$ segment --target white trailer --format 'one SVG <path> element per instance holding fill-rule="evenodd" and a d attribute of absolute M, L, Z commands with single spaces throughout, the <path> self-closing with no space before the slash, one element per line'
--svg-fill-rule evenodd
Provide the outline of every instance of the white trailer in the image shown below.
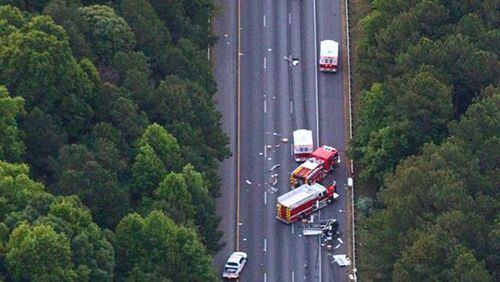
<path fill-rule="evenodd" d="M 336 72 L 338 64 L 338 57 L 339 43 L 335 41 L 331 40 L 323 40 L 320 44 L 320 50 L 319 67 L 320 71 L 327 72 Z"/>
<path fill-rule="evenodd" d="M 303 129 L 298 129 L 293 132 L 293 149 L 295 160 L 298 162 L 307 160 L 311 155 L 313 151 L 313 139 L 311 130 Z"/>

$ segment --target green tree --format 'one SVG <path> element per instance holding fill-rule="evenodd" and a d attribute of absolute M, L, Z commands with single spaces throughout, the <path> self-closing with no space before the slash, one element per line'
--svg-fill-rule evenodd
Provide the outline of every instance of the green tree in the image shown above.
<path fill-rule="evenodd" d="M 137 214 L 131 214 L 125 217 L 116 228 L 116 235 L 115 246 L 117 257 L 117 272 L 124 278 L 134 279 L 134 277 L 154 277 L 161 281 L 216 281 L 215 271 L 212 267 L 211 261 L 197 235 L 192 229 L 176 225 L 173 221 L 159 211 L 154 211 L 144 218 Z"/>
<path fill-rule="evenodd" d="M 13 98 L 9 96 L 7 89 L 0 84 L 0 158 L 1 160 L 12 161 L 18 161 L 20 160 L 25 148 L 24 144 L 21 139 L 22 135 L 17 126 L 16 117 L 24 111 L 24 99 L 20 97 Z"/>
<path fill-rule="evenodd" d="M 161 126 L 155 123 L 146 128 L 146 130 L 138 141 L 138 148 L 142 147 L 147 144 L 152 148 L 158 157 L 162 162 L 164 166 L 166 171 L 180 171 L 183 165 L 183 161 L 180 153 L 180 149 L 176 139 Z"/>
<path fill-rule="evenodd" d="M 152 67 L 153 73 L 157 79 L 163 79 L 166 74 L 174 72 L 170 61 L 171 57 L 170 53 L 173 48 L 170 39 L 170 32 L 160 20 L 157 15 L 154 9 L 148 1 L 144 0 L 122 0 L 120 6 L 120 14 L 130 26 L 135 34 L 137 39 L 137 46 L 150 60 Z"/>
<path fill-rule="evenodd" d="M 50 16 L 57 24 L 63 26 L 68 36 L 72 51 L 75 57 L 79 59 L 86 58 L 94 58 L 91 48 L 87 42 L 84 34 L 83 33 L 85 22 L 79 11 L 78 1 L 52 0 L 44 8 L 43 13 Z"/>
<path fill-rule="evenodd" d="M 92 280 L 111 281 L 113 276 L 114 254 L 112 246 L 108 241 L 101 229 L 94 223 L 88 210 L 77 197 L 56 197 L 46 192 L 43 185 L 30 179 L 28 166 L 21 164 L 12 164 L 0 162 L 0 228 L 1 232 L 0 241 L 4 254 L 9 255 L 8 246 L 12 246 L 11 259 L 2 260 L 2 272 L 8 277 L 18 280 L 26 279 L 57 280 L 57 277 L 48 276 L 60 272 L 57 265 L 52 265 L 52 260 L 49 253 L 38 252 L 40 248 L 46 248 L 48 252 L 52 251 L 49 244 L 45 247 L 44 242 L 49 239 L 43 237 L 40 243 L 36 237 L 25 239 L 26 231 L 42 226 L 50 229 L 50 233 L 55 232 L 58 238 L 63 238 L 69 242 L 71 271 L 81 280 Z M 35 260 L 30 260 L 31 272 L 24 272 L 23 264 L 30 255 L 37 255 Z M 13 237 L 20 225 L 25 225 L 23 233 Z M 49 260 L 49 265 L 43 264 L 43 260 Z M 4 262 L 8 266 L 12 268 L 4 268 Z M 58 247 L 62 246 L 57 239 Z M 39 236 L 38 232 L 32 236 Z M 9 233 L 11 238 L 9 243 Z"/>
<path fill-rule="evenodd" d="M 355 158 L 360 159 L 360 163 L 364 168 L 360 175 L 361 180 L 376 187 L 381 185 L 385 174 L 393 171 L 399 160 L 407 156 L 417 153 L 422 145 L 430 141 L 439 142 L 446 137 L 447 124 L 452 118 L 452 110 L 451 91 L 446 85 L 442 83 L 430 72 L 423 70 L 412 77 L 405 79 L 389 79 L 383 88 L 380 84 L 375 84 L 370 92 L 364 92 L 364 96 L 361 102 L 362 108 L 357 124 L 357 130 L 356 139 L 351 150 Z"/>
<path fill-rule="evenodd" d="M 114 261 L 114 250 L 112 245 L 106 238 L 101 230 L 92 220 L 92 216 L 86 207 L 85 208 L 78 198 L 74 197 L 59 197 L 50 207 L 46 216 L 41 217 L 36 221 L 43 224 L 52 226 L 56 232 L 66 234 L 70 242 L 72 254 L 72 260 L 75 266 L 78 276 L 81 280 L 96 281 L 112 281 L 113 277 Z"/>
<path fill-rule="evenodd" d="M 79 8 L 80 13 L 84 21 L 83 32 L 91 46 L 93 53 L 97 55 L 102 60 L 107 61 L 112 59 L 114 54 L 119 51 L 129 51 L 135 46 L 135 36 L 130 27 L 124 19 L 115 14 L 114 10 L 111 7 L 102 5 L 93 5 L 91 6 L 83 7 Z"/>
<path fill-rule="evenodd" d="M 41 12 L 43 8 L 49 0 L 0 0 L 0 5 L 11 5 L 23 10 L 31 12 Z"/>
<path fill-rule="evenodd" d="M 12 28 L 8 32 L 1 35 L 0 40 L 0 64 L 5 67 L 0 68 L 0 79 L 5 85 L 13 96 L 20 96 L 24 98 L 27 112 L 37 107 L 44 112 L 58 116 L 67 132 L 71 141 L 77 140 L 90 124 L 93 114 L 91 106 L 94 97 L 92 91 L 95 86 L 83 67 L 73 58 L 65 32 L 60 26 L 55 25 L 48 16 L 33 16 L 20 29 Z M 15 8 L 3 6 L 0 13 L 17 13 Z"/>
<path fill-rule="evenodd" d="M 95 155 L 84 146 L 78 145 L 71 145 L 62 147 L 57 161 L 58 165 L 58 172 L 57 192 L 64 195 L 78 195 L 86 206 L 90 209 L 97 223 L 102 226 L 111 227 L 117 224 L 119 220 L 128 208 L 128 193 L 127 188 L 119 185 L 116 172 L 110 170 L 105 168 L 95 160 Z M 115 204 L 120 202 L 120 205 Z"/>
<path fill-rule="evenodd" d="M 163 211 L 178 224 L 186 224 L 190 222 L 193 216 L 194 208 L 192 204 L 191 195 L 187 190 L 185 178 L 181 173 L 170 173 L 163 179 L 155 193 L 155 201 L 153 204 L 153 209 L 158 209 Z"/>
<path fill-rule="evenodd" d="M 29 167 L 24 164 L 11 164 L 1 161 L 0 162 L 0 221 L 4 221 L 6 216 L 10 213 L 24 209 L 31 199 L 36 198 L 37 195 L 46 193 L 43 186 L 39 183 L 35 182 L 29 178 Z"/>
<path fill-rule="evenodd" d="M 419 234 L 419 238 L 404 252 L 402 257 L 395 265 L 395 270 L 393 277 L 393 281 L 430 281 L 493 281 L 491 277 L 486 270 L 484 264 L 477 261 L 471 251 L 450 239 L 447 233 L 440 231 L 430 230 L 424 234 Z"/>
<path fill-rule="evenodd" d="M 140 147 L 131 170 L 132 176 L 132 200 L 137 203 L 145 196 L 151 197 L 153 193 L 166 174 L 166 170 L 163 163 L 156 154 L 151 146 L 146 144 Z"/>
<path fill-rule="evenodd" d="M 58 234 L 49 226 L 43 225 L 33 226 L 23 223 L 12 232 L 10 239 L 6 247 L 6 253 L 5 258 L 9 272 L 11 273 L 13 279 L 18 280 L 53 281 L 73 281 L 77 278 L 74 266 L 71 261 L 71 250 L 68 238 L 63 234 Z"/>
<path fill-rule="evenodd" d="M 214 253 L 219 250 L 222 246 L 219 242 L 223 232 L 218 231 L 219 218 L 215 214 L 215 201 L 210 196 L 208 188 L 209 188 L 209 183 L 203 178 L 202 174 L 196 171 L 192 165 L 188 164 L 182 169 L 182 175 L 185 181 L 187 189 L 191 197 L 192 204 L 194 209 L 194 220 L 201 236 L 204 244 L 211 253 Z"/>
<path fill-rule="evenodd" d="M 499 192 L 496 188 L 499 156 L 498 149 L 498 133 L 500 129 L 500 96 L 497 89 L 490 88 L 483 93 L 484 98 L 471 106 L 459 122 L 453 123 L 450 127 L 451 136 L 444 140 L 441 145 L 429 144 L 424 146 L 421 155 L 410 157 L 399 163 L 394 173 L 385 177 L 384 186 L 377 195 L 380 208 L 364 221 L 361 226 L 361 236 L 363 243 L 364 255 L 361 259 L 362 271 L 367 275 L 383 279 L 404 280 L 415 278 L 421 280 L 472 280 L 487 281 L 497 276 L 496 247 L 491 240 L 497 237 Z M 468 266 L 465 272 L 462 266 Z"/>
<path fill-rule="evenodd" d="M 47 114 L 42 111 L 36 106 L 27 116 L 21 123 L 26 135 L 25 142 L 27 150 L 26 151 L 26 161 L 30 163 L 33 175 L 39 179 L 44 179 L 49 183 L 53 183 L 53 174 L 55 170 L 54 163 L 54 156 L 56 156 L 59 149 L 62 146 L 68 141 L 68 135 L 64 129 L 62 123 L 58 117 Z"/>

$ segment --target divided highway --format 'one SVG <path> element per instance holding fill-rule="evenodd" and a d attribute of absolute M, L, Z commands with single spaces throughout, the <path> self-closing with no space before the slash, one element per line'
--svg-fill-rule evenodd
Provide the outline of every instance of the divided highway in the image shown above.
<path fill-rule="evenodd" d="M 276 198 L 289 190 L 289 174 L 297 166 L 291 155 L 291 143 L 282 143 L 282 138 L 292 139 L 292 131 L 299 128 L 313 129 L 314 145 L 331 145 L 339 150 L 344 163 L 323 183 L 328 186 L 335 178 L 340 199 L 314 215 L 316 219 L 336 218 L 340 222 L 341 240 L 335 242 L 334 254 L 347 254 L 348 233 L 347 206 L 349 200 L 346 186 L 348 173 L 345 164 L 346 119 L 342 59 L 337 74 L 318 73 L 317 57 L 319 41 L 326 39 L 342 42 L 342 28 L 341 5 L 338 0 L 236 0 L 218 0 L 218 4 L 223 7 L 223 13 L 215 20 L 215 30 L 219 40 L 215 48 L 215 74 L 218 85 L 217 104 L 223 115 L 223 127 L 230 136 L 233 157 L 221 164 L 222 195 L 218 202 L 218 213 L 222 218 L 220 227 L 225 233 L 223 240 L 226 244 L 225 248 L 217 254 L 215 262 L 218 269 L 222 270 L 225 258 L 233 251 L 239 249 L 248 253 L 249 261 L 242 274 L 240 281 L 348 281 L 348 270 L 333 263 L 316 236 L 302 236 L 302 223 L 288 225 L 276 220 Z M 289 62 L 292 57 L 300 60 L 295 67 Z M 273 187 L 273 174 L 277 174 L 278 184 Z M 340 50 L 339 58 L 344 55 Z"/>

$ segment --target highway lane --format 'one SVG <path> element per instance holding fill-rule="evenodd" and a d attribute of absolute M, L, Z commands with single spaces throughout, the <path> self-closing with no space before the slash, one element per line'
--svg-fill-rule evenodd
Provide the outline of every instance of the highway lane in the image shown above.
<path fill-rule="evenodd" d="M 236 99 L 236 76 L 237 40 L 236 17 L 236 3 L 232 0 L 216 0 L 216 4 L 223 8 L 220 15 L 215 19 L 214 24 L 215 33 L 219 39 L 214 47 L 213 57 L 214 65 L 214 75 L 217 83 L 218 89 L 217 93 L 215 97 L 217 108 L 223 115 L 222 122 L 222 128 L 228 135 L 230 139 L 230 149 L 232 153 L 232 157 L 222 162 L 219 170 L 222 177 L 221 186 L 221 195 L 217 200 L 217 213 L 221 218 L 219 229 L 225 231 L 221 241 L 226 244 L 221 251 L 217 253 L 214 260 L 218 270 L 223 265 L 228 254 L 234 250 L 236 229 L 235 223 L 236 207 L 236 139 L 236 112 L 237 108 Z"/>
<path fill-rule="evenodd" d="M 223 163 L 221 170 L 223 177 L 223 195 L 218 204 L 218 213 L 222 216 L 221 227 L 226 233 L 223 239 L 228 245 L 216 256 L 216 265 L 221 269 L 225 258 L 238 244 L 234 239 L 239 240 L 240 249 L 249 253 L 250 261 L 242 276 L 242 281 L 319 281 L 318 272 L 321 266 L 323 281 L 346 281 L 345 271 L 330 265 L 323 250 L 320 264 L 317 238 L 306 238 L 301 235 L 301 224 L 287 225 L 275 220 L 275 205 L 277 196 L 289 190 L 288 174 L 296 166 L 290 153 L 290 144 L 280 144 L 280 136 L 291 139 L 292 131 L 297 128 L 311 128 L 316 133 L 315 117 L 316 113 L 315 100 L 317 63 L 314 47 L 314 19 L 313 1 L 256 0 L 252 1 L 242 1 L 241 33 L 242 53 L 241 60 L 241 143 L 240 160 L 241 164 L 240 185 L 240 237 L 234 238 L 235 218 L 230 201 L 235 198 L 234 158 Z M 234 49 L 235 21 L 229 15 L 229 10 L 235 7 L 234 1 L 218 0 L 227 5 L 224 19 L 216 22 L 216 31 L 220 38 L 216 48 L 216 75 L 219 88 L 219 108 L 224 116 L 223 128 L 234 134 L 235 114 L 231 107 L 234 103 L 234 76 L 233 60 L 228 57 L 231 53 L 236 56 Z M 318 74 L 320 102 L 320 144 L 331 144 L 343 150 L 343 120 L 339 118 L 343 112 L 341 71 L 336 74 Z M 340 26 L 321 28 L 322 23 L 336 26 L 336 19 L 329 16 L 334 14 L 332 1 L 318 1 L 318 35 L 326 36 Z M 345 213 L 338 213 L 340 209 L 345 210 L 345 193 L 341 192 L 341 201 L 323 210 L 322 218 L 336 216 L 341 223 L 341 229 L 346 230 Z M 273 190 L 269 185 L 272 173 L 279 173 L 277 190 Z M 283 57 L 289 55 L 300 58 L 299 66 L 291 66 Z M 335 173 L 340 189 L 345 181 L 345 171 L 340 170 Z M 280 164 L 279 168 L 270 173 L 269 169 L 276 164 Z M 234 144 L 235 136 L 231 134 L 231 149 L 235 148 Z M 265 152 L 264 145 L 271 145 L 273 149 Z M 344 251 L 344 243 L 336 252 Z"/>
<path fill-rule="evenodd" d="M 339 150 L 343 161 L 336 171 L 334 172 L 333 177 L 337 183 L 338 192 L 340 197 L 336 204 L 323 210 L 321 214 L 323 218 L 336 218 L 343 234 L 340 238 L 344 243 L 334 242 L 334 247 L 339 244 L 339 248 L 334 250 L 333 254 L 347 254 L 347 248 L 348 238 L 347 203 L 349 202 L 347 190 L 346 152 L 346 148 L 345 143 L 346 139 L 345 124 L 345 100 L 343 80 L 344 72 L 341 58 L 345 55 L 339 47 L 339 63 L 338 72 L 334 74 L 320 73 L 318 77 L 320 125 L 321 141 L 331 145 Z M 317 27 L 318 41 L 326 39 L 332 39 L 338 42 L 342 42 L 342 22 L 340 1 L 324 0 L 317 0 Z M 324 277 L 331 277 L 332 281 L 341 281 L 346 280 L 348 273 L 346 268 L 341 268 L 336 264 L 331 264 L 331 259 L 327 258 L 326 252 L 323 252 L 322 256 L 323 268 L 322 266 Z"/>

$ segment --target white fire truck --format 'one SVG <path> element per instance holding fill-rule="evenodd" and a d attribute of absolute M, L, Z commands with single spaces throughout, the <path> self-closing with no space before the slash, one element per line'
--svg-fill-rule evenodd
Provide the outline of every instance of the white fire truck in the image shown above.
<path fill-rule="evenodd" d="M 331 40 L 323 40 L 320 44 L 320 50 L 319 67 L 320 71 L 325 72 L 337 72 L 338 58 L 339 43 L 335 41 Z"/>
<path fill-rule="evenodd" d="M 302 129 L 298 129 L 293 132 L 293 146 L 295 161 L 299 162 L 304 161 L 311 157 L 311 153 L 313 152 L 313 139 L 311 130 Z"/>
<path fill-rule="evenodd" d="M 276 206 L 277 210 L 277 214 L 276 218 L 286 223 L 291 223 L 304 218 L 308 215 L 324 207 L 329 203 L 330 203 L 340 196 L 336 192 L 335 194 L 336 184 L 335 182 L 327 188 L 318 183 L 312 184 L 313 185 L 305 184 L 295 189 L 294 189 L 279 197 L 278 197 Z"/>

